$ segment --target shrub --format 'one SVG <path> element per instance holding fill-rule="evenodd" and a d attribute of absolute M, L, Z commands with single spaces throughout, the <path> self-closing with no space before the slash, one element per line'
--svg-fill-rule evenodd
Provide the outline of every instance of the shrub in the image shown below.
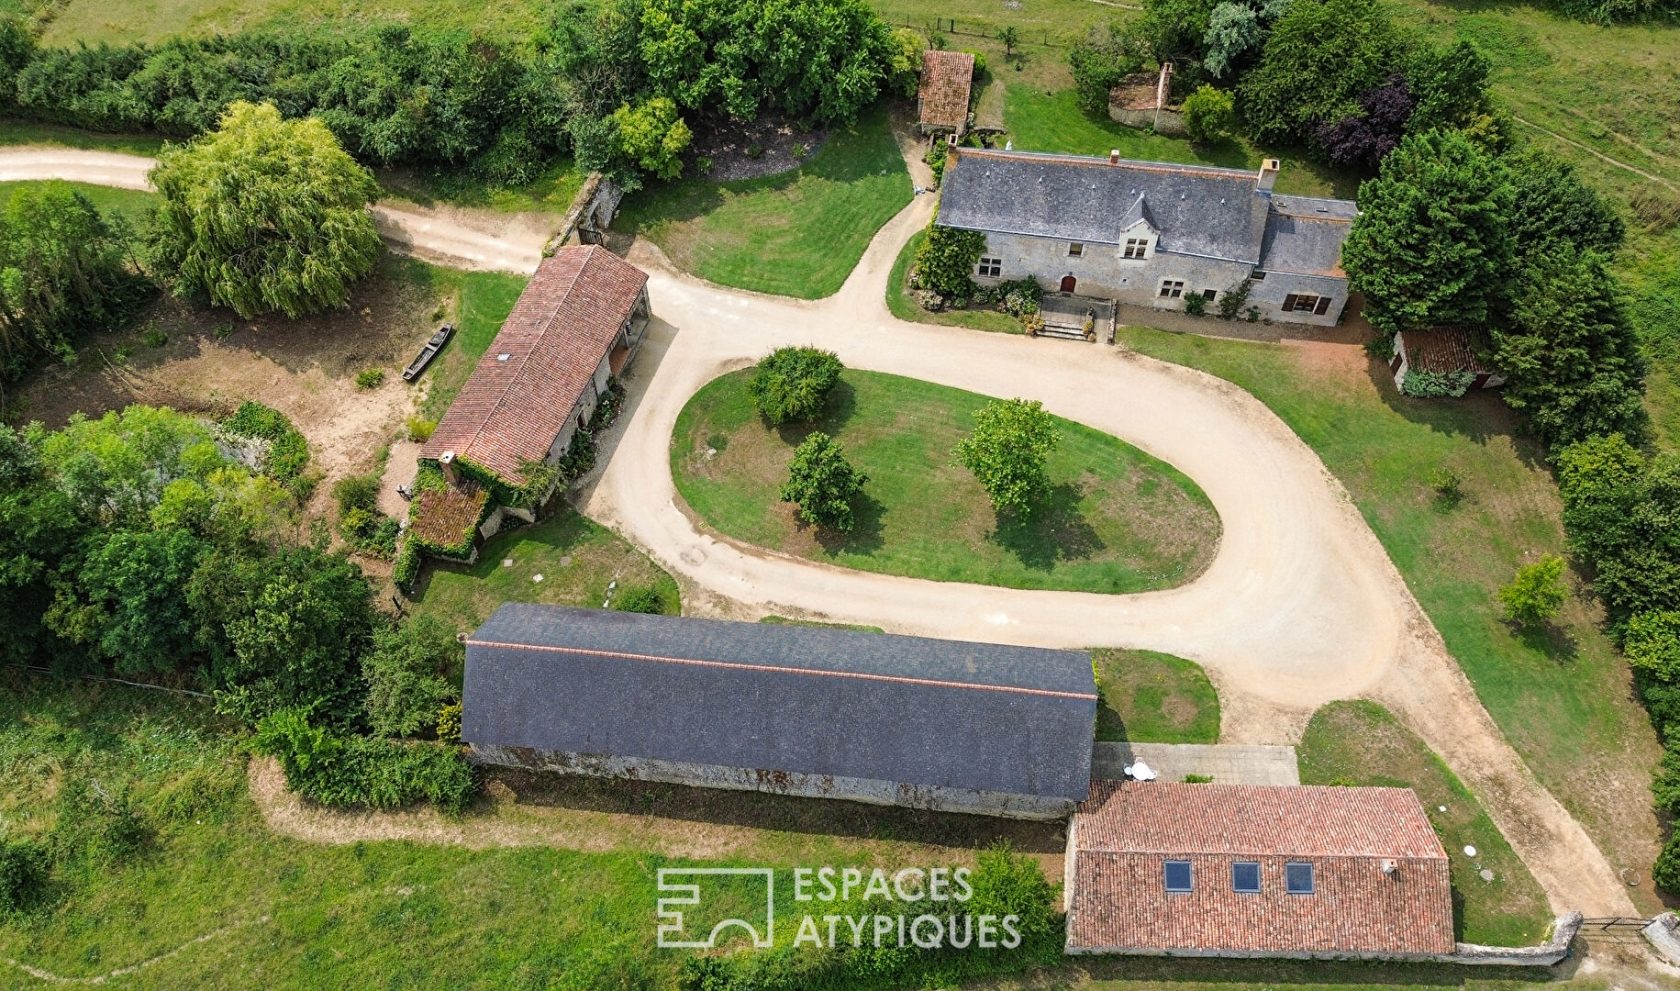
<path fill-rule="evenodd" d="M 246 401 L 221 425 L 233 434 L 268 441 L 268 449 L 262 458 L 261 471 L 282 484 L 294 483 L 301 479 L 309 460 L 308 442 L 286 416 L 273 408 L 253 401 Z"/>
<path fill-rule="evenodd" d="M 418 578 L 422 561 L 420 548 L 414 540 L 409 539 L 402 542 L 396 553 L 393 566 L 392 578 L 394 585 L 406 592 L 412 590 L 415 582 Z"/>
<path fill-rule="evenodd" d="M 32 843 L 14 840 L 0 842 L 0 916 L 26 910 L 39 900 L 46 882 L 46 859 L 41 849 Z"/>
<path fill-rule="evenodd" d="M 410 417 L 407 422 L 407 434 L 409 441 L 417 443 L 423 443 L 429 440 L 437 427 L 437 421 L 420 417 Z"/>
<path fill-rule="evenodd" d="M 748 391 L 759 413 L 771 424 L 779 425 L 788 422 L 814 419 L 820 412 L 830 391 L 837 383 L 843 366 L 834 353 L 811 347 L 783 347 L 775 350 L 760 361 L 748 385 Z"/>
<path fill-rule="evenodd" d="M 1204 84 L 1184 100 L 1182 109 L 1187 136 L 1194 142 L 1202 144 L 1214 144 L 1229 138 L 1235 130 L 1234 102 L 1231 94 Z"/>
<path fill-rule="evenodd" d="M 943 174 L 949 155 L 949 144 L 942 140 L 935 140 L 923 157 L 924 162 L 929 165 L 935 189 L 942 183 Z"/>
<path fill-rule="evenodd" d="M 386 376 L 385 370 L 378 368 L 369 368 L 358 373 L 355 377 L 355 383 L 358 389 L 367 390 L 375 389 L 382 385 Z"/>
<path fill-rule="evenodd" d="M 299 796 L 329 807 L 391 809 L 427 801 L 448 812 L 461 812 L 470 802 L 476 789 L 472 771 L 457 748 L 435 743 L 410 743 L 334 733 L 310 724 L 299 709 L 283 709 L 270 714 L 260 723 L 254 744 L 258 752 L 276 758 L 285 774 L 288 788 Z"/>
<path fill-rule="evenodd" d="M 1034 279 L 1030 277 L 1001 283 L 989 291 L 995 296 L 1001 309 L 1017 318 L 1038 313 L 1043 296 L 1043 287 Z"/>
<path fill-rule="evenodd" d="M 947 298 L 966 298 L 975 294 L 977 287 L 973 279 L 973 273 L 985 246 L 985 236 L 979 232 L 946 227 L 935 223 L 929 227 L 927 236 L 915 257 L 914 269 L 920 285 Z"/>
<path fill-rule="evenodd" d="M 1112 22 L 1103 30 L 1093 29 L 1087 38 L 1076 44 L 1069 51 L 1068 62 L 1075 85 L 1078 106 L 1087 114 L 1106 114 L 1110 90 L 1131 74 L 1140 71 L 1144 64 L 1144 55 L 1138 42 L 1119 22 Z"/>
<path fill-rule="evenodd" d="M 1553 618 L 1567 598 L 1567 590 L 1562 580 L 1565 561 L 1558 555 L 1549 555 L 1534 563 L 1519 568 L 1511 582 L 1499 590 L 1498 597 L 1503 607 L 1506 619 L 1522 626 L 1531 626 Z"/>
<path fill-rule="evenodd" d="M 797 447 L 790 463 L 788 480 L 780 490 L 780 500 L 797 504 L 797 516 L 804 522 L 842 532 L 850 531 L 854 524 L 852 503 L 861 493 L 867 477 L 848 462 L 841 447 L 826 433 L 815 431 Z"/>
<path fill-rule="evenodd" d="M 368 687 L 365 705 L 369 727 L 377 734 L 388 736 L 410 736 L 434 728 L 439 710 L 455 696 L 454 682 L 459 678 L 464 659 L 464 649 L 450 628 L 431 614 L 418 614 L 403 625 L 375 630 L 372 649 L 361 659 L 362 676 Z"/>
<path fill-rule="evenodd" d="M 1671 893 L 1680 893 L 1680 828 L 1672 831 L 1652 869 L 1652 880 L 1660 888 Z"/>
<path fill-rule="evenodd" d="M 1221 294 L 1217 301 L 1218 315 L 1223 319 L 1230 320 L 1236 317 L 1248 300 L 1254 281 L 1252 277 L 1246 277 L 1234 287 Z"/>
<path fill-rule="evenodd" d="M 1408 369 L 1400 384 L 1400 391 L 1406 395 L 1419 398 L 1456 398 L 1464 396 L 1474 381 L 1475 375 L 1468 371 L 1445 373 Z"/>
<path fill-rule="evenodd" d="M 1210 775 L 1190 773 L 1183 776 L 1183 783 L 1201 784 L 1212 783 L 1215 779 Z"/>
<path fill-rule="evenodd" d="M 654 585 L 637 585 L 620 589 L 612 601 L 612 606 L 615 610 L 636 613 L 658 615 L 670 613 L 665 597 Z"/>
<path fill-rule="evenodd" d="M 1429 487 L 1433 490 L 1439 503 L 1446 509 L 1455 506 L 1463 499 L 1462 477 L 1449 466 L 1441 466 L 1432 470 L 1428 478 Z"/>
<path fill-rule="evenodd" d="M 1192 292 L 1184 297 L 1184 308 L 1186 313 L 1193 316 L 1200 316 L 1206 312 L 1207 300 L 1205 296 L 1199 292 Z"/>
<path fill-rule="evenodd" d="M 461 729 L 463 705 L 458 701 L 443 705 L 438 711 L 435 732 L 437 739 L 445 744 L 459 744 L 461 740 Z"/>
<path fill-rule="evenodd" d="M 347 476 L 334 483 L 332 495 L 341 515 L 347 514 L 355 508 L 370 512 L 376 508 L 381 478 L 376 474 L 368 474 Z"/>

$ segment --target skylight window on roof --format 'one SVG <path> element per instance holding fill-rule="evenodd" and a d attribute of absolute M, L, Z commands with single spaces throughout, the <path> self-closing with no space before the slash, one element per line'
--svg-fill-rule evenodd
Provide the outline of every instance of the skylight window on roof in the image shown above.
<path fill-rule="evenodd" d="M 1314 871 L 1312 863 L 1290 863 L 1285 865 L 1286 890 L 1291 894 L 1314 894 Z"/>
<path fill-rule="evenodd" d="M 1163 877 L 1165 890 L 1170 893 L 1187 893 L 1193 891 L 1193 883 L 1192 864 L 1187 861 L 1168 860 L 1163 863 Z"/>
<path fill-rule="evenodd" d="M 1261 875 L 1259 862 L 1233 862 L 1231 866 L 1233 891 L 1239 893 L 1259 893 L 1261 889 Z"/>

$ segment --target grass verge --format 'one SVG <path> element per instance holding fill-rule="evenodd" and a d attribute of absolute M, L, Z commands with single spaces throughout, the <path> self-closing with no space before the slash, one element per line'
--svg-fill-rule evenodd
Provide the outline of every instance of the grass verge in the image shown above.
<path fill-rule="evenodd" d="M 881 106 L 866 112 L 856 124 L 836 127 L 820 150 L 804 166 L 784 174 L 725 183 L 694 177 L 652 187 L 627 197 L 614 229 L 650 238 L 678 266 L 716 284 L 813 300 L 835 293 L 856 265 L 874 234 L 912 199 L 912 185 Z"/>
<path fill-rule="evenodd" d="M 1632 698 L 1628 668 L 1597 625 L 1599 611 L 1580 594 L 1573 596 L 1554 625 L 1537 634 L 1523 635 L 1502 621 L 1495 594 L 1521 564 L 1564 549 L 1558 494 L 1537 443 L 1514 434 L 1517 421 L 1494 394 L 1447 401 L 1399 396 L 1385 369 L 1351 344 L 1272 345 L 1230 341 L 1128 327 L 1120 329 L 1120 341 L 1144 354 L 1205 371 L 1240 385 L 1270 407 L 1318 454 L 1352 497 L 1471 681 L 1482 703 L 1539 779 L 1581 821 L 1613 865 L 1645 878 L 1659 846 L 1659 826 L 1651 807 L 1648 776 L 1660 753 L 1644 711 Z M 1428 485 L 1429 475 L 1440 467 L 1459 474 L 1466 497 L 1456 505 L 1443 505 Z M 1648 882 L 1632 893 L 1644 906 L 1657 905 Z"/>
<path fill-rule="evenodd" d="M 1409 787 L 1416 792 L 1448 854 L 1454 893 L 1455 931 L 1460 941 L 1503 946 L 1535 945 L 1546 935 L 1551 916 L 1544 893 L 1477 800 L 1434 753 L 1381 706 L 1368 701 L 1333 702 L 1314 714 L 1298 748 L 1302 784 Z M 1474 858 L 1464 852 L 1467 847 L 1476 849 Z"/>
<path fill-rule="evenodd" d="M 1172 587 L 1190 580 L 1210 562 L 1218 542 L 1219 521 L 1204 493 L 1179 471 L 1108 435 L 1058 418 L 1059 447 L 1050 460 L 1051 493 L 1033 520 L 1000 526 L 983 489 L 953 458 L 952 449 L 972 427 L 972 415 L 989 397 L 893 375 L 847 370 L 816 423 L 778 428 L 766 427 L 745 390 L 751 371 L 735 372 L 712 381 L 691 399 L 677 420 L 670 454 L 678 491 L 700 519 L 724 534 L 746 542 L 859 570 L 993 585 L 1116 593 Z M 832 434 L 870 480 L 856 508 L 857 525 L 849 535 L 834 535 L 800 526 L 779 496 L 794 446 L 817 428 Z"/>
<path fill-rule="evenodd" d="M 1097 648 L 1091 651 L 1099 696 L 1096 732 L 1096 740 L 1158 743 L 1217 744 L 1220 725 L 1219 699 L 1213 685 L 1197 663 L 1171 655 L 1147 650 Z"/>
<path fill-rule="evenodd" d="M 156 194 L 142 191 L 121 189 L 75 182 L 61 183 L 87 198 L 101 213 L 121 215 L 131 222 L 137 222 L 149 213 L 157 201 Z M 26 189 L 42 187 L 50 183 L 38 181 L 10 181 L 0 183 L 0 204 L 8 202 L 16 192 Z"/>

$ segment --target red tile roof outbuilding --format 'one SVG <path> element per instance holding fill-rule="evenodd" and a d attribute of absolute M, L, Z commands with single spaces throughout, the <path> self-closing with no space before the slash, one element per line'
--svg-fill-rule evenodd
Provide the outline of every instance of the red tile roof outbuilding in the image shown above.
<path fill-rule="evenodd" d="M 544 460 L 640 299 L 648 279 L 645 273 L 599 245 L 566 247 L 543 259 L 501 328 L 421 452 L 422 459 L 437 459 L 447 451 L 492 471 L 512 484 L 523 484 L 522 462 Z"/>
<path fill-rule="evenodd" d="M 1456 948 L 1447 856 L 1414 792 L 1401 788 L 1260 786 L 1098 781 L 1072 820 L 1069 874 L 1072 885 L 1068 930 L 1069 950 L 1120 952 L 1219 952 L 1234 954 L 1397 956 L 1452 953 Z M 1190 862 L 1193 890 L 1174 894 L 1164 890 L 1164 861 Z M 1292 895 L 1285 886 L 1286 864 L 1312 864 L 1313 893 Z M 1233 889 L 1232 862 L 1259 864 L 1260 892 L 1247 894 Z"/>
<path fill-rule="evenodd" d="M 967 124 L 975 57 L 967 53 L 936 50 L 928 50 L 923 53 L 923 61 L 918 98 L 921 124 L 926 127 L 948 128 L 961 131 Z"/>

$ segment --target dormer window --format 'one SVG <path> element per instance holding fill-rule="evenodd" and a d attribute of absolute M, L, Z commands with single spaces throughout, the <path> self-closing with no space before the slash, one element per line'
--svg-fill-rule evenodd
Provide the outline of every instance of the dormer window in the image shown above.
<path fill-rule="evenodd" d="M 1122 258 L 1127 259 L 1147 259 L 1147 253 L 1151 240 L 1147 237 L 1142 238 L 1128 238 L 1124 241 Z"/>

